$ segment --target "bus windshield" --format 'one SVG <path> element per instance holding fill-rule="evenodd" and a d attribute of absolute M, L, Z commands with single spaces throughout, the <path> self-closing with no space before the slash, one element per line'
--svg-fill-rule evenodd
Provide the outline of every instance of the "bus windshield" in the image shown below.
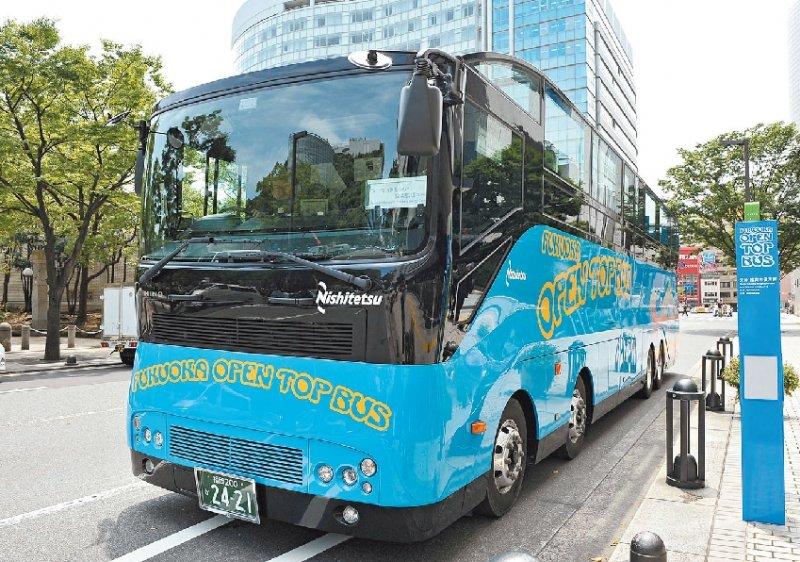
<path fill-rule="evenodd" d="M 311 259 L 384 259 L 418 252 L 426 239 L 428 196 L 427 159 L 396 155 L 397 111 L 401 89 L 410 76 L 404 72 L 382 72 L 298 83 L 233 94 L 177 108 L 156 115 L 151 124 L 144 189 L 143 252 L 145 259 L 160 259 L 187 237 L 208 236 L 218 240 L 213 244 L 192 244 L 177 256 L 177 260 L 212 259 L 221 252 L 233 256 L 238 248 L 272 250 L 293 253 Z"/>

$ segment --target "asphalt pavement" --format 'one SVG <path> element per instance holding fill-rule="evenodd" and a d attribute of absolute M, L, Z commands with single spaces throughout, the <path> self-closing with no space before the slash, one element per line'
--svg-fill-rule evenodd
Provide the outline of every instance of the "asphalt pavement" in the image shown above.
<path fill-rule="evenodd" d="M 194 500 L 144 484 L 131 475 L 124 423 L 129 370 L 113 367 L 0 378 L 0 560 L 188 560 L 195 561 L 240 560 L 298 562 L 305 560 L 378 561 L 382 560 L 427 561 L 444 560 L 485 561 L 502 552 L 520 550 L 536 555 L 541 561 L 587 561 L 607 558 L 626 527 L 664 459 L 664 388 L 647 400 L 631 399 L 593 425 L 582 454 L 573 461 L 550 458 L 530 469 L 516 508 L 499 521 L 476 516 L 464 517 L 438 536 L 424 543 L 398 545 L 343 537 L 267 520 L 258 526 L 202 512 Z M 693 374 L 702 353 L 720 337 L 736 329 L 736 318 L 713 318 L 706 314 L 681 317 L 681 337 L 678 360 L 667 376 L 667 385 L 679 374 Z"/>

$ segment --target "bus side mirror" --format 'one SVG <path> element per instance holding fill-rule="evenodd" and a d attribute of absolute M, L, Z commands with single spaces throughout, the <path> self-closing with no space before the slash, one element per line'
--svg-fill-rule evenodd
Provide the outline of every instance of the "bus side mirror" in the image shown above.
<path fill-rule="evenodd" d="M 141 195 L 142 191 L 143 176 L 144 168 L 144 152 L 142 148 L 140 148 L 137 153 L 134 171 L 134 190 L 137 195 Z"/>
<path fill-rule="evenodd" d="M 410 83 L 402 88 L 400 99 L 398 126 L 398 139 L 397 150 L 399 155 L 406 156 L 433 156 L 439 152 L 442 129 L 443 97 L 439 88 L 430 85 L 426 76 L 422 73 L 415 72 Z"/>

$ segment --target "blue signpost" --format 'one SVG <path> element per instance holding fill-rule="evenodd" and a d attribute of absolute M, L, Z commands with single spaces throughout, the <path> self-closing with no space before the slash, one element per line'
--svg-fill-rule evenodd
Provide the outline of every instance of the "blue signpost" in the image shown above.
<path fill-rule="evenodd" d="M 784 442 L 783 421 L 783 374 L 781 353 L 778 238 L 777 222 L 773 221 L 748 221 L 736 223 L 737 265 L 740 354 L 740 382 L 742 445 L 742 507 L 744 520 L 775 524 L 785 524 Z"/>

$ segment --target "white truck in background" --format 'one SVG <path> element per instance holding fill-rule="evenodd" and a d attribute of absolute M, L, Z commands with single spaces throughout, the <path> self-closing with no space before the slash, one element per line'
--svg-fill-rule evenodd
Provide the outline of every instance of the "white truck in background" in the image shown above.
<path fill-rule="evenodd" d="M 102 328 L 102 346 L 113 348 L 115 352 L 119 352 L 122 363 L 129 366 L 133 366 L 138 340 L 138 320 L 134 285 L 113 285 L 105 287 L 102 297 L 103 303 Z"/>

